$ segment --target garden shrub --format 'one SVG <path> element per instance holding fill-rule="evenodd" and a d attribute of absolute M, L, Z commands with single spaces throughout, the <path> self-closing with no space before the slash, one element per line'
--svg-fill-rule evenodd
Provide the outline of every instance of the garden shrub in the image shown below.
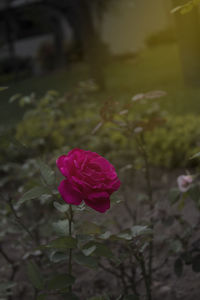
<path fill-rule="evenodd" d="M 193 271 L 199 273 L 199 247 L 191 243 L 199 229 L 199 221 L 195 226 L 186 221 L 181 213 L 188 196 L 199 206 L 199 190 L 198 176 L 189 173 L 178 176 L 178 188 L 171 189 L 169 197 L 171 205 L 178 205 L 179 211 L 166 211 L 161 205 L 164 199 L 154 196 L 152 181 L 154 175 L 149 165 L 172 167 L 185 165 L 188 158 L 197 152 L 198 146 L 200 122 L 198 117 L 189 116 L 164 117 L 158 106 L 150 110 L 146 108 L 141 112 L 131 105 L 118 112 L 118 103 L 106 103 L 100 113 L 99 124 L 95 103 L 87 104 L 81 102 L 87 95 L 82 92 L 61 97 L 54 91 L 50 91 L 38 101 L 33 95 L 19 99 L 21 105 L 31 105 L 31 109 L 25 113 L 23 121 L 17 126 L 17 138 L 36 152 L 18 164 L 5 164 L 0 169 L 3 178 L 0 182 L 0 186 L 4 187 L 3 199 L 0 211 L 2 228 L 1 239 L 7 241 L 11 234 L 21 247 L 16 248 L 20 255 L 20 260 L 10 259 L 7 255 L 5 245 L 0 246 L 0 251 L 11 267 L 12 277 L 10 282 L 3 281 L 7 288 L 0 287 L 0 291 L 6 297 L 8 292 L 16 295 L 18 291 L 12 288 L 11 284 L 19 282 L 16 275 L 21 266 L 22 256 L 29 282 L 28 286 L 31 296 L 34 292 L 38 299 L 47 299 L 52 296 L 68 299 L 80 299 L 73 293 L 83 296 L 84 289 L 75 290 L 74 285 L 79 266 L 106 271 L 114 276 L 117 283 L 116 291 L 109 287 L 108 292 L 102 299 L 141 299 L 145 293 L 148 300 L 156 298 L 152 296 L 157 288 L 153 286 L 156 271 L 160 271 L 170 258 L 175 256 L 174 271 L 178 278 L 183 274 L 183 265 L 192 265 Z M 133 186 L 132 174 L 121 176 L 122 172 L 116 173 L 115 166 L 108 162 L 109 156 L 113 156 L 112 162 L 116 161 L 127 170 L 140 159 L 140 169 L 145 185 Z M 126 220 L 121 209 L 117 215 L 109 215 L 107 220 L 96 215 L 97 211 L 103 213 L 121 202 L 124 207 Z M 137 211 L 145 203 L 144 218 Z M 121 191 L 110 199 L 111 194 L 119 189 L 120 181 L 122 186 Z M 5 149 L 9 150 L 9 144 L 6 139 L 2 141 Z M 159 260 L 156 249 L 161 252 L 162 264 L 158 264 Z M 88 298 L 95 295 L 86 291 L 88 300 L 100 298 Z M 41 154 L 41 149 L 48 155 L 41 155 L 46 160 L 38 159 Z M 180 228 L 169 228 L 177 221 Z M 131 194 L 127 193 L 125 186 L 128 182 Z M 134 206 L 129 206 L 128 195 Z M 162 227 L 162 237 L 157 229 Z M 26 243 L 28 235 L 31 241 Z M 104 152 L 106 160 L 101 156 Z M 200 153 L 196 153 L 195 157 L 199 157 Z M 125 228 L 127 219 L 129 225 Z"/>
<path fill-rule="evenodd" d="M 149 154 L 149 158 L 151 163 L 156 166 L 161 166 L 170 168 L 179 167 L 185 167 L 195 163 L 195 162 L 188 159 L 195 153 L 199 151 L 200 133 L 200 120 L 198 116 L 190 115 L 185 116 L 177 116 L 169 117 L 166 126 L 157 128 L 152 132 L 148 132 L 145 134 L 146 140 L 147 150 Z"/>
<path fill-rule="evenodd" d="M 84 147 L 99 152 L 103 155 L 106 155 L 110 159 L 114 159 L 119 166 L 126 163 L 126 159 L 133 162 L 137 155 L 136 145 L 133 137 L 131 139 L 124 135 L 123 131 L 118 130 L 112 122 L 108 122 L 103 125 L 97 134 L 93 135 L 92 131 L 95 127 L 99 119 L 95 104 L 89 106 L 84 103 L 79 104 L 69 109 L 69 99 L 64 97 L 60 97 L 54 92 L 50 90 L 44 97 L 40 99 L 32 109 L 26 112 L 23 121 L 20 122 L 17 127 L 16 137 L 20 142 L 40 151 L 49 152 L 67 145 L 70 147 L 76 147 L 81 144 Z M 195 153 L 199 151 L 200 129 L 200 120 L 197 116 L 191 115 L 179 116 L 168 117 L 165 124 L 154 129 L 145 131 L 144 135 L 151 165 L 156 166 L 169 168 L 186 167 L 196 163 L 195 159 L 192 161 L 188 159 Z M 131 111 L 128 118 L 131 122 L 137 117 Z M 70 101 L 75 101 L 84 95 L 79 96 L 76 100 L 73 95 L 70 95 Z"/>
<path fill-rule="evenodd" d="M 146 146 L 149 157 L 149 161 L 152 166 L 163 167 L 171 169 L 178 167 L 188 167 L 193 166 L 198 162 L 195 160 L 190 160 L 189 158 L 199 151 L 200 133 L 200 120 L 197 116 L 191 115 L 185 116 L 168 116 L 165 125 L 154 128 L 154 130 L 149 130 L 145 131 L 144 136 L 146 142 Z M 101 133 L 98 141 L 107 141 L 107 145 L 110 144 L 108 156 L 109 155 L 116 158 L 117 162 L 120 158 L 116 153 L 120 151 L 123 152 L 123 164 L 124 164 L 127 156 L 129 162 L 132 158 L 132 163 L 137 157 L 136 145 L 134 140 L 124 136 L 122 132 L 113 130 L 113 125 L 108 124 Z"/>
<path fill-rule="evenodd" d="M 84 143 L 88 138 L 87 136 L 95 125 L 97 116 L 92 109 L 84 109 L 84 105 L 79 106 L 79 108 L 73 109 L 72 105 L 76 105 L 76 98 L 73 94 L 67 95 L 64 97 L 59 97 L 55 91 L 49 91 L 46 95 L 39 100 L 35 100 L 33 107 L 25 113 L 23 120 L 17 125 L 16 138 L 21 142 L 35 149 L 43 150 L 45 153 L 61 147 L 67 144 L 75 147 L 77 143 Z"/>

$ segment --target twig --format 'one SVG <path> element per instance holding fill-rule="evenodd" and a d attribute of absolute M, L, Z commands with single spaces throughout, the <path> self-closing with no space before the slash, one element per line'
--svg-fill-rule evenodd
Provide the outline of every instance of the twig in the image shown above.
<path fill-rule="evenodd" d="M 69 206 L 69 215 L 68 219 L 69 223 L 69 235 L 71 238 L 72 234 L 72 228 L 73 216 L 73 212 L 71 204 Z M 71 277 L 72 273 L 72 248 L 70 248 L 69 251 L 69 260 L 68 269 L 68 273 Z M 69 291 L 72 292 L 72 285 L 69 286 Z"/>
<path fill-rule="evenodd" d="M 26 232 L 31 238 L 34 242 L 35 244 L 35 240 L 34 237 L 30 231 L 23 222 L 22 223 L 20 216 L 19 218 L 13 206 L 11 199 L 9 199 L 9 205 L 14 216 L 17 222 Z"/>
<path fill-rule="evenodd" d="M 101 268 L 105 271 L 113 275 L 119 279 L 121 279 L 121 275 L 116 272 L 113 270 L 104 266 L 104 265 L 100 263 L 98 264 L 100 268 Z"/>
<path fill-rule="evenodd" d="M 0 246 L 0 252 L 4 258 L 9 264 L 13 265 L 15 262 L 10 258 L 9 258 L 2 248 L 1 244 Z"/>

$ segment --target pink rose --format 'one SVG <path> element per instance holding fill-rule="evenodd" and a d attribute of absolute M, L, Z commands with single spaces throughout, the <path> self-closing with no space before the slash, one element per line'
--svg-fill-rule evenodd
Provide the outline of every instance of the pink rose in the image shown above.
<path fill-rule="evenodd" d="M 181 192 L 185 192 L 188 191 L 191 186 L 191 185 L 193 181 L 193 177 L 190 175 L 182 175 L 177 178 L 177 182 L 179 189 Z"/>
<path fill-rule="evenodd" d="M 89 206 L 99 212 L 103 213 L 110 208 L 110 195 L 115 191 L 119 189 L 120 185 L 120 181 L 112 164 L 109 163 L 106 159 L 94 152 L 81 150 L 82 149 L 74 149 L 67 154 L 59 157 L 57 161 L 57 166 L 62 174 L 66 177 L 59 185 L 58 189 L 64 201 L 70 204 L 78 205 L 84 200 L 85 204 Z"/>

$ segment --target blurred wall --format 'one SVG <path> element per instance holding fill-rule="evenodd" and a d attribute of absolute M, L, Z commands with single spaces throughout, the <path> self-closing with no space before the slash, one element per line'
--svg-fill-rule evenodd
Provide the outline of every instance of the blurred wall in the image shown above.
<path fill-rule="evenodd" d="M 105 16 L 102 27 L 102 36 L 104 41 L 109 45 L 112 52 L 117 54 L 136 51 L 143 47 L 144 47 L 147 36 L 154 32 L 158 31 L 167 27 L 171 25 L 172 19 L 170 15 L 170 0 L 125 0 L 118 2 L 117 7 L 108 11 Z"/>

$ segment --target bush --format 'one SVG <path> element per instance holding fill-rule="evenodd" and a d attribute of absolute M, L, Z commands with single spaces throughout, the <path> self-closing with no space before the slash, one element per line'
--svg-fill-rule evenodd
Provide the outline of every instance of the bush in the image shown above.
<path fill-rule="evenodd" d="M 179 167 L 185 167 L 195 163 L 195 161 L 190 161 L 189 158 L 197 152 L 199 151 L 200 133 L 200 119 L 193 115 L 170 117 L 165 127 L 158 128 L 151 132 L 146 133 L 145 138 L 146 136 L 147 151 L 148 151 L 151 163 L 156 166 L 161 166 L 170 168 Z"/>
<path fill-rule="evenodd" d="M 77 108 L 76 100 L 81 101 L 84 96 L 84 91 L 77 95 L 78 94 L 69 94 L 63 97 L 59 97 L 55 91 L 49 91 L 46 95 L 39 100 L 33 100 L 34 103 L 32 108 L 26 112 L 22 121 L 18 124 L 16 132 L 16 138 L 21 142 L 39 151 L 49 152 L 60 147 L 68 145 L 75 147 L 81 142 L 83 146 L 87 144 L 93 127 L 95 127 L 97 115 L 93 111 L 93 109 L 85 108 L 84 103 Z M 75 109 L 73 109 L 73 105 L 75 105 Z M 24 97 L 25 100 L 28 97 Z"/>
<path fill-rule="evenodd" d="M 128 161 L 133 161 L 138 156 L 134 138 L 127 137 L 122 131 L 116 129 L 112 122 L 105 123 L 95 135 L 91 134 L 97 124 L 99 117 L 94 104 L 88 105 L 84 100 L 87 96 L 84 91 L 73 93 L 64 97 L 58 97 L 55 91 L 51 91 L 38 101 L 34 100 L 35 106 L 24 114 L 24 119 L 17 125 L 16 138 L 20 141 L 36 151 L 50 152 L 59 148 L 69 146 L 70 148 L 77 147 L 81 144 L 82 148 L 89 149 L 100 153 L 115 161 L 117 165 L 122 166 Z M 184 167 L 189 166 L 197 161 L 188 159 L 199 150 L 200 132 L 200 119 L 193 115 L 168 117 L 165 124 L 144 132 L 147 150 L 151 165 L 156 166 L 169 168 Z M 134 112 L 130 111 L 129 118 L 131 122 L 135 119 Z M 70 111 L 69 108 L 69 101 L 70 103 Z"/>

